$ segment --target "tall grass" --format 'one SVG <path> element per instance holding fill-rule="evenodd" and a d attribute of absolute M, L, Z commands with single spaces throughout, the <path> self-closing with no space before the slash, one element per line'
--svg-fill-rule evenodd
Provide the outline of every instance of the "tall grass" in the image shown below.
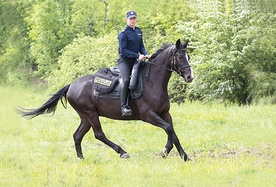
<path fill-rule="evenodd" d="M 132 157 L 126 160 L 122 159 L 110 148 L 95 139 L 92 131 L 88 132 L 83 141 L 83 151 L 85 160 L 81 161 L 77 159 L 72 136 L 79 124 L 79 119 L 74 110 L 70 107 L 66 110 L 60 105 L 53 117 L 40 116 L 31 120 L 27 120 L 19 117 L 13 109 L 18 105 L 30 108 L 38 107 L 48 99 L 48 94 L 41 92 L 36 92 L 25 89 L 6 87 L 1 86 L 0 98 L 0 186 L 275 186 L 276 182 L 276 114 L 276 105 L 243 106 L 227 106 L 216 104 L 187 103 L 180 106 L 172 105 L 171 112 L 173 118 L 175 130 L 185 150 L 192 159 L 189 163 L 181 160 L 175 148 L 167 159 L 161 159 L 158 155 L 165 145 L 167 137 L 164 131 L 153 126 L 139 121 L 116 121 L 105 118 L 101 118 L 103 129 L 108 138 L 122 146 Z"/>

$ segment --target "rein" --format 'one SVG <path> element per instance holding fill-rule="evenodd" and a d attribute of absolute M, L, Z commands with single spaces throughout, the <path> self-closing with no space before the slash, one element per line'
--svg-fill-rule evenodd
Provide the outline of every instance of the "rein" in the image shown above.
<path fill-rule="evenodd" d="M 190 68 L 190 65 L 189 64 L 182 66 L 178 68 L 176 65 L 176 54 L 177 50 L 174 50 L 173 53 L 173 59 L 171 63 L 171 67 L 170 69 L 166 67 L 160 65 L 152 62 L 150 60 L 145 62 L 145 63 L 154 65 L 159 67 L 160 68 L 165 69 L 167 71 L 174 72 L 180 75 L 181 75 L 181 70 L 186 68 Z M 185 49 L 178 49 L 180 50 L 184 50 L 185 52 Z M 172 49 L 171 47 L 170 52 Z"/>

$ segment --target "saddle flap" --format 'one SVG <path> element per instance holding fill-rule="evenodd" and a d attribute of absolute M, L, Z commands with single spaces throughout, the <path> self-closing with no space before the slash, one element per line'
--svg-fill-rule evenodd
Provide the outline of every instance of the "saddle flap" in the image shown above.
<path fill-rule="evenodd" d="M 118 77 L 113 75 L 110 71 L 109 69 L 105 68 L 100 70 L 95 74 L 94 81 L 94 89 L 101 92 L 106 93 L 108 93 L 113 90 L 114 87 L 118 81 Z"/>
<path fill-rule="evenodd" d="M 99 70 L 95 75 L 94 73 L 94 90 L 93 92 L 95 97 L 106 99 L 106 98 L 111 99 L 119 99 L 120 97 L 120 83 L 122 82 L 119 70 L 117 67 L 112 67 L 110 68 L 103 68 Z M 136 99 L 140 97 L 142 93 L 143 87 L 142 75 L 143 74 L 139 73 L 139 79 L 137 87 L 133 90 L 130 90 L 130 99 Z"/>

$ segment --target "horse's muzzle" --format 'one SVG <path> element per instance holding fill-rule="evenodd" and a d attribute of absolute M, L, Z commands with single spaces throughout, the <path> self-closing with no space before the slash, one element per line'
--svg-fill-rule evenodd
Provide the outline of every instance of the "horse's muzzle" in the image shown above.
<path fill-rule="evenodd" d="M 185 82 L 190 83 L 192 82 L 194 78 L 193 73 L 188 74 L 190 75 L 184 75 L 184 78 Z"/>

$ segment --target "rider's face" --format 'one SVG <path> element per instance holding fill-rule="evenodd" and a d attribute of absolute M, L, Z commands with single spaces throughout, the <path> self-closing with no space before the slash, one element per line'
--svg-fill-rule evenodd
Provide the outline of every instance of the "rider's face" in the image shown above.
<path fill-rule="evenodd" d="M 131 27 L 134 27 L 136 25 L 137 19 L 138 18 L 134 17 L 132 18 L 126 18 L 127 24 L 128 25 Z"/>

